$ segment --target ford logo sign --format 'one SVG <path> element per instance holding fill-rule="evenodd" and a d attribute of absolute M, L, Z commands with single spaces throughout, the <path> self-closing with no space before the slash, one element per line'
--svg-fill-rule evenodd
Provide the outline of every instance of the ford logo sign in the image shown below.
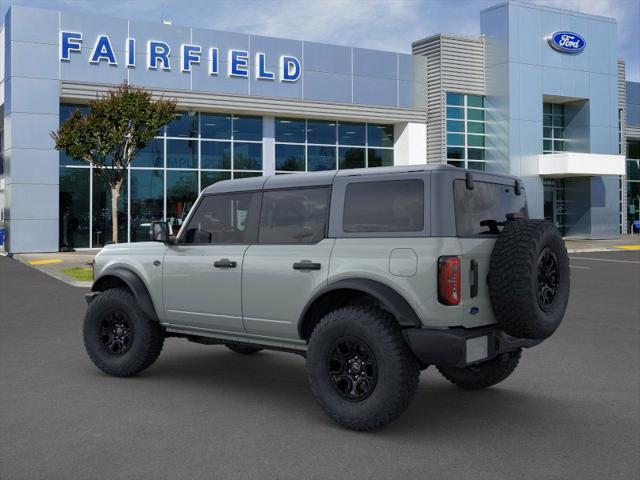
<path fill-rule="evenodd" d="M 583 37 L 573 32 L 565 31 L 557 31 L 547 37 L 547 41 L 552 48 L 562 53 L 573 54 L 578 54 L 582 52 L 586 46 L 586 42 Z"/>

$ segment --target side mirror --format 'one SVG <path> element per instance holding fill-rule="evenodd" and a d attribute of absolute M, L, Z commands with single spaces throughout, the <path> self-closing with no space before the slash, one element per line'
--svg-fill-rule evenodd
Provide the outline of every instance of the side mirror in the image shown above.
<path fill-rule="evenodd" d="M 169 227 L 168 223 L 164 221 L 152 221 L 150 229 L 150 240 L 165 243 L 169 243 L 170 240 Z"/>

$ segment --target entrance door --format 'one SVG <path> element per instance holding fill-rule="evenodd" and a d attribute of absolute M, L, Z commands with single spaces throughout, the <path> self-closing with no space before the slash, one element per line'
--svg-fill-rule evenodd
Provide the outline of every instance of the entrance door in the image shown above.
<path fill-rule="evenodd" d="M 568 230 L 567 217 L 566 185 L 564 179 L 557 178 L 555 179 L 544 179 L 544 216 L 545 220 L 552 222 L 558 229 L 561 235 L 565 235 Z"/>
<path fill-rule="evenodd" d="M 174 325 L 220 332 L 245 332 L 242 320 L 241 289 L 242 270 L 244 255 L 250 243 L 255 242 L 260 205 L 260 193 L 235 193 L 205 196 L 199 204 L 191 219 L 175 245 L 170 246 L 164 258 L 163 277 L 164 308 L 167 321 Z"/>
<path fill-rule="evenodd" d="M 329 262 L 334 240 L 325 238 L 329 196 L 329 189 L 316 187 L 268 191 L 264 192 L 258 239 L 258 243 L 249 247 L 244 258 L 242 283 L 243 289 L 243 319 L 248 334 L 277 339 L 298 339 L 297 325 L 300 314 L 310 298 L 326 284 L 328 278 Z"/>

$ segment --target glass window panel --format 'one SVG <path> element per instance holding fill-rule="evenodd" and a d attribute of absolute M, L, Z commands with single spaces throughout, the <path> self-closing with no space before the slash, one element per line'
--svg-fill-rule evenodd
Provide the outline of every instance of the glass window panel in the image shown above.
<path fill-rule="evenodd" d="M 558 114 L 562 115 L 564 113 L 564 109 L 562 104 L 552 104 L 552 113 L 554 114 Z"/>
<path fill-rule="evenodd" d="M 554 142 L 554 150 L 558 152 L 564 151 L 564 141 L 560 141 L 556 140 Z"/>
<path fill-rule="evenodd" d="M 233 134 L 235 140 L 239 140 L 262 141 L 262 117 L 256 116 L 233 116 Z"/>
<path fill-rule="evenodd" d="M 485 145 L 485 137 L 481 135 L 467 135 L 467 144 L 468 146 L 477 147 L 484 147 Z"/>
<path fill-rule="evenodd" d="M 257 238 L 257 225 L 260 207 L 260 193 L 235 193 L 222 195 L 206 195 L 199 204 L 181 238 L 181 243 L 194 244 L 243 244 L 254 243 Z"/>
<path fill-rule="evenodd" d="M 467 119 L 469 120 L 484 121 L 484 110 L 472 109 L 467 109 Z"/>
<path fill-rule="evenodd" d="M 365 124 L 361 123 L 352 123 L 340 122 L 338 126 L 338 143 L 345 145 L 360 145 L 364 146 L 366 142 L 365 139 L 366 134 L 365 129 Z"/>
<path fill-rule="evenodd" d="M 344 148 L 340 147 L 339 150 L 339 168 L 342 169 L 365 168 L 365 148 Z"/>
<path fill-rule="evenodd" d="M 89 248 L 89 212 L 90 168 L 60 168 L 59 191 L 59 217 L 60 223 L 59 238 L 61 247 L 80 248 Z"/>
<path fill-rule="evenodd" d="M 131 234 L 131 242 L 145 241 L 149 241 L 149 232 L 152 221 L 163 219 L 164 175 L 163 170 L 131 170 L 131 192 L 130 196 L 131 206 L 130 230 Z"/>
<path fill-rule="evenodd" d="M 554 128 L 554 138 L 557 139 L 563 139 L 564 137 L 564 129 L 562 128 Z"/>
<path fill-rule="evenodd" d="M 626 162 L 627 166 L 627 180 L 635 181 L 640 180 L 640 160 L 629 160 Z"/>
<path fill-rule="evenodd" d="M 448 161 L 447 164 L 460 168 L 465 168 L 465 162 L 463 161 Z"/>
<path fill-rule="evenodd" d="M 394 149 L 368 149 L 367 156 L 368 154 L 368 167 L 373 167 L 394 166 Z"/>
<path fill-rule="evenodd" d="M 95 248 L 104 246 L 105 243 L 112 241 L 112 225 L 111 204 L 112 202 L 111 189 L 103 178 L 97 174 L 97 169 L 94 169 L 93 182 L 93 222 L 92 226 L 93 246 Z M 127 242 L 127 183 L 126 178 L 122 186 L 121 186 L 117 209 L 118 225 L 118 242 Z"/>
<path fill-rule="evenodd" d="M 233 177 L 234 179 L 247 178 L 254 177 L 258 177 L 262 176 L 262 172 L 251 172 L 237 171 L 233 173 Z"/>
<path fill-rule="evenodd" d="M 484 108 L 484 97 L 482 96 L 468 95 L 467 98 L 467 106 L 470 107 Z"/>
<path fill-rule="evenodd" d="M 549 127 L 544 127 L 543 130 L 543 137 L 546 138 L 552 138 L 553 133 L 553 129 Z"/>
<path fill-rule="evenodd" d="M 337 138 L 336 123 L 331 121 L 307 120 L 307 143 L 324 144 L 335 144 Z"/>
<path fill-rule="evenodd" d="M 300 145 L 276 144 L 275 147 L 275 169 L 279 171 L 305 171 L 305 145 Z"/>
<path fill-rule="evenodd" d="M 262 143 L 242 143 L 234 142 L 234 157 L 233 168 L 236 170 L 262 170 Z"/>
<path fill-rule="evenodd" d="M 198 114 L 193 112 L 175 112 L 174 118 L 167 126 L 167 136 L 172 137 L 179 137 L 192 138 L 198 136 Z"/>
<path fill-rule="evenodd" d="M 201 138 L 224 139 L 231 139 L 231 115 L 221 115 L 206 113 L 201 113 Z"/>
<path fill-rule="evenodd" d="M 627 142 L 627 158 L 632 159 L 640 159 L 640 141 L 637 141 L 631 140 Z"/>
<path fill-rule="evenodd" d="M 276 118 L 275 121 L 275 138 L 276 142 L 284 142 L 305 143 L 305 120 L 298 119 Z"/>
<path fill-rule="evenodd" d="M 231 179 L 231 172 L 209 171 L 201 171 L 201 189 L 203 190 L 207 187 L 219 181 L 227 180 Z"/>
<path fill-rule="evenodd" d="M 467 168 L 470 169 L 484 171 L 486 167 L 486 163 L 482 162 L 473 162 L 469 161 L 468 164 Z"/>
<path fill-rule="evenodd" d="M 463 108 L 451 107 L 447 107 L 446 110 L 447 119 L 464 119 L 464 110 Z"/>
<path fill-rule="evenodd" d="M 563 125 L 563 117 L 558 115 L 554 115 L 552 120 L 553 122 L 553 126 L 562 127 Z"/>
<path fill-rule="evenodd" d="M 484 132 L 484 123 L 478 122 L 468 122 L 467 125 L 467 129 L 468 133 L 474 133 L 483 134 Z"/>
<path fill-rule="evenodd" d="M 344 232 L 406 232 L 421 231 L 424 227 L 424 182 L 420 180 L 394 180 L 390 181 L 358 182 L 349 183 L 346 188 L 344 201 L 343 228 Z"/>
<path fill-rule="evenodd" d="M 543 150 L 547 151 L 551 151 L 552 149 L 552 140 L 543 140 Z"/>
<path fill-rule="evenodd" d="M 231 142 L 201 141 L 201 168 L 206 169 L 231 169 Z"/>
<path fill-rule="evenodd" d="M 447 105 L 458 105 L 463 106 L 464 104 L 464 95 L 459 93 L 447 92 L 446 97 L 446 101 Z"/>
<path fill-rule="evenodd" d="M 332 146 L 307 146 L 307 167 L 308 171 L 313 171 L 332 170 L 336 168 L 336 149 Z"/>
<path fill-rule="evenodd" d="M 68 165 L 79 166 L 84 166 L 88 167 L 90 164 L 87 162 L 83 160 L 77 160 L 67 155 L 62 151 L 60 151 L 59 154 L 59 165 L 62 166 Z"/>
<path fill-rule="evenodd" d="M 553 122 L 552 118 L 554 118 L 550 115 L 543 115 L 543 125 L 546 126 L 552 126 Z"/>
<path fill-rule="evenodd" d="M 60 108 L 59 123 L 61 124 L 65 122 L 71 115 L 74 111 L 79 110 L 83 115 L 87 115 L 89 110 L 88 105 L 76 104 L 60 104 Z"/>
<path fill-rule="evenodd" d="M 186 140 L 168 139 L 166 147 L 167 151 L 167 168 L 197 168 L 198 164 L 198 147 L 197 149 L 198 141 L 196 140 Z"/>
<path fill-rule="evenodd" d="M 464 121 L 447 120 L 447 131 L 450 132 L 459 132 L 464 133 Z"/>
<path fill-rule="evenodd" d="M 546 114 L 551 114 L 552 112 L 552 107 L 550 103 L 543 103 L 543 113 Z"/>
<path fill-rule="evenodd" d="M 131 164 L 132 167 L 144 167 L 163 168 L 164 159 L 163 161 L 164 154 L 164 139 L 153 139 L 146 144 L 135 156 Z"/>
<path fill-rule="evenodd" d="M 176 235 L 185 219 L 190 209 L 193 205 L 198 195 L 197 172 L 193 171 L 174 171 L 168 170 L 166 179 L 167 188 L 167 220 L 171 229 L 171 234 Z"/>
<path fill-rule="evenodd" d="M 464 135 L 462 134 L 456 134 L 448 133 L 447 136 L 447 145 L 456 146 L 464 146 Z"/>
<path fill-rule="evenodd" d="M 314 244 L 324 239 L 329 201 L 329 188 L 308 188 L 306 189 L 293 189 L 264 192 L 261 212 L 258 242 L 266 244 Z"/>
<path fill-rule="evenodd" d="M 467 150 L 469 160 L 484 160 L 485 158 L 485 149 L 469 148 Z"/>
<path fill-rule="evenodd" d="M 464 159 L 464 148 L 462 147 L 448 147 L 447 150 L 447 158 L 450 159 Z"/>
<path fill-rule="evenodd" d="M 390 124 L 367 124 L 367 142 L 368 146 L 379 147 L 394 147 L 394 125 Z"/>

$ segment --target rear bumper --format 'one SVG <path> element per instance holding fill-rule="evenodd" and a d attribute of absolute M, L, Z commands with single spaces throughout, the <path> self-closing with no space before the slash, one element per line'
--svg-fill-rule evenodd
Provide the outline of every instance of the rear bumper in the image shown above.
<path fill-rule="evenodd" d="M 513 351 L 519 348 L 529 348 L 542 342 L 542 340 L 533 340 L 517 338 L 506 334 L 496 325 L 481 327 L 469 329 L 463 328 L 437 329 L 421 328 L 410 328 L 403 330 L 404 337 L 416 357 L 425 365 L 433 365 L 451 367 L 464 367 L 489 360 L 501 354 Z"/>

